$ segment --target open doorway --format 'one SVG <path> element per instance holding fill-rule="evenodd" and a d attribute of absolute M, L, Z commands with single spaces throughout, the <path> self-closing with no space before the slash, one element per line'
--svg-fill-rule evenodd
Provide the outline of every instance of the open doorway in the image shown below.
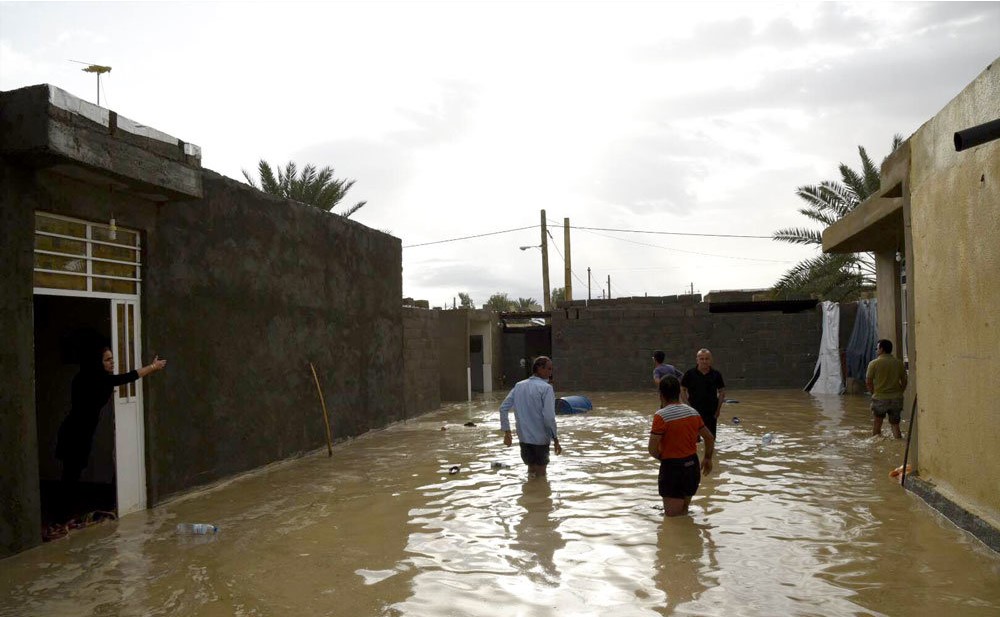
<path fill-rule="evenodd" d="M 480 393 L 484 392 L 484 380 L 483 376 L 484 354 L 483 335 L 471 335 L 469 347 L 469 359 L 471 383 L 471 391 Z"/>
<path fill-rule="evenodd" d="M 63 467 L 56 455 L 59 427 L 70 411 L 72 383 L 83 362 L 100 354 L 100 347 L 112 345 L 111 300 L 72 296 L 34 295 L 35 385 L 41 507 L 43 525 L 62 523 L 90 512 L 101 511 L 116 512 L 115 431 L 112 401 L 101 410 L 86 468 L 82 471 L 77 489 L 69 492 L 61 480 Z"/>

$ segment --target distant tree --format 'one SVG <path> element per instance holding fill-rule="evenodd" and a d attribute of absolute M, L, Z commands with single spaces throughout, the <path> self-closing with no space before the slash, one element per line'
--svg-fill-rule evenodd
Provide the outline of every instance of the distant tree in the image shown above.
<path fill-rule="evenodd" d="M 515 310 L 525 312 L 539 311 L 541 308 L 536 300 L 532 298 L 521 298 L 519 297 L 514 306 Z"/>
<path fill-rule="evenodd" d="M 843 301 L 856 299 L 864 288 L 873 286 L 875 270 L 873 256 L 869 253 L 839 254 L 820 254 L 815 257 L 804 260 L 785 273 L 771 290 L 776 297 L 808 296 L 826 300 Z M 863 147 L 858 147 L 862 167 L 859 172 L 842 163 L 839 167 L 841 182 L 823 181 L 819 185 L 800 186 L 795 193 L 808 205 L 798 210 L 801 214 L 827 228 L 843 217 L 880 189 L 880 172 Z M 822 247 L 821 230 L 805 228 L 784 228 L 773 233 L 773 240 Z M 890 153 L 896 150 L 903 141 L 901 135 L 894 135 Z"/>
<path fill-rule="evenodd" d="M 461 308 L 475 309 L 475 305 L 469 294 L 463 292 L 459 292 L 458 295 Z"/>
<path fill-rule="evenodd" d="M 565 288 L 561 287 L 557 287 L 551 290 L 551 304 L 553 307 L 557 306 L 557 303 L 565 300 Z"/>
<path fill-rule="evenodd" d="M 259 183 L 244 169 L 242 173 L 250 185 L 269 194 L 294 200 L 331 212 L 339 205 L 355 182 L 354 180 L 334 178 L 334 169 L 328 166 L 318 171 L 314 165 L 308 163 L 299 174 L 295 162 L 288 162 L 284 169 L 277 168 L 277 176 L 272 168 L 265 160 L 261 159 L 258 165 Z M 368 202 L 360 200 L 341 214 L 345 217 L 349 217 Z"/>
<path fill-rule="evenodd" d="M 486 303 L 484 303 L 483 308 L 498 312 L 506 312 L 511 311 L 514 307 L 514 302 L 508 298 L 507 293 L 503 293 L 497 292 L 490 296 Z"/>

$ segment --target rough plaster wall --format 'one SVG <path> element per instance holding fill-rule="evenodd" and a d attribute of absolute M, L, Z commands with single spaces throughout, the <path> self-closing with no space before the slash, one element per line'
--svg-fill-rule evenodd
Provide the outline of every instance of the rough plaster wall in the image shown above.
<path fill-rule="evenodd" d="M 996 526 L 1000 526 L 1000 425 L 997 421 L 999 390 L 996 373 L 1000 362 L 1000 321 L 997 317 L 1000 300 L 1000 140 L 961 152 L 954 152 L 953 132 L 1000 118 L 1000 60 L 982 74 L 911 138 L 911 207 L 914 266 L 914 301 L 917 375 L 919 461 L 921 478 L 936 484 L 940 491 Z"/>
<path fill-rule="evenodd" d="M 805 386 L 814 368 L 821 329 L 820 316 L 815 310 L 790 315 L 774 312 L 709 314 L 707 303 L 682 299 L 656 306 L 617 306 L 613 308 L 574 308 L 553 312 L 553 353 L 559 390 L 563 392 L 652 389 L 652 353 L 659 348 L 666 353 L 666 361 L 684 371 L 694 366 L 697 350 L 705 346 L 713 352 L 714 366 L 722 372 L 728 388 L 784 388 Z"/>
<path fill-rule="evenodd" d="M 439 362 L 440 372 L 440 397 L 442 401 L 468 401 L 469 332 L 468 310 L 438 311 Z"/>
<path fill-rule="evenodd" d="M 0 295 L 0 332 L 4 332 L 4 343 L 0 348 L 0 558 L 40 543 L 40 514 L 37 439 L 35 423 L 32 288 L 34 205 L 26 188 L 31 182 L 30 173 L 9 166 L 0 161 L 0 254 L 0 279 L 4 291 Z"/>
<path fill-rule="evenodd" d="M 404 383 L 404 406 L 406 418 L 412 418 L 423 413 L 439 408 L 441 404 L 438 326 L 438 312 L 426 309 L 405 307 L 403 311 L 403 355 L 401 359 Z"/>
<path fill-rule="evenodd" d="M 169 494 L 318 447 L 326 443 L 323 417 L 309 363 L 315 364 L 329 411 L 334 439 L 353 436 L 404 417 L 403 382 L 399 377 L 402 350 L 400 240 L 308 206 L 267 197 L 236 182 L 206 171 L 204 179 L 205 199 L 161 207 L 156 232 L 148 237 L 149 266 L 145 291 L 147 353 L 159 352 L 170 360 L 169 368 L 147 384 L 152 403 L 146 411 L 151 504 Z"/>

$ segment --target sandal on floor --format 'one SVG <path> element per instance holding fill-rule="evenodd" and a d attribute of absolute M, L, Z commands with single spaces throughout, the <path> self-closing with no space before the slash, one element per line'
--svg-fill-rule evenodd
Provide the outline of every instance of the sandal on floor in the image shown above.
<path fill-rule="evenodd" d="M 61 524 L 53 524 L 42 530 L 42 536 L 43 542 L 47 542 L 59 539 L 64 538 L 68 535 L 68 530 L 67 525 Z"/>

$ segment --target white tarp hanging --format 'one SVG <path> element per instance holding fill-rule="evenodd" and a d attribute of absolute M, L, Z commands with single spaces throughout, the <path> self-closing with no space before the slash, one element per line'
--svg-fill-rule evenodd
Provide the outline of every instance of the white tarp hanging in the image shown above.
<path fill-rule="evenodd" d="M 839 349 L 839 304 L 825 300 L 822 304 L 822 333 L 818 358 L 811 384 L 806 390 L 815 394 L 842 394 L 844 391 Z"/>

